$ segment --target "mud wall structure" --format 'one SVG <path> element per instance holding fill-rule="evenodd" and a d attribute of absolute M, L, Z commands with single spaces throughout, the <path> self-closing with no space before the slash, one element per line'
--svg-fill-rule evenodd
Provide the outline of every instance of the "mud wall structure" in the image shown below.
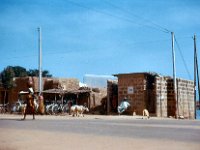
<path fill-rule="evenodd" d="M 167 117 L 171 116 L 173 117 L 180 116 L 184 116 L 185 118 L 194 119 L 194 82 L 189 80 L 181 79 L 177 79 L 177 95 L 178 99 L 176 100 L 174 92 L 173 78 L 166 76 L 161 76 L 157 74 L 147 73 L 132 73 L 128 74 L 117 74 L 118 80 L 118 105 L 124 97 L 127 97 L 131 106 L 131 107 L 128 111 L 129 114 L 133 114 L 134 111 L 137 115 L 142 115 L 143 109 L 148 109 L 151 115 L 161 117 Z M 176 106 L 178 103 L 178 107 Z"/>

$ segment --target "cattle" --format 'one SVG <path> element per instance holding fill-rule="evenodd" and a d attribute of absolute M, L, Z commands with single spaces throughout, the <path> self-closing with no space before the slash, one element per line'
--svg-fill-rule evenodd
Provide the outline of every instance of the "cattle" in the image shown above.
<path fill-rule="evenodd" d="M 20 100 L 18 100 L 13 106 L 11 109 L 11 113 L 14 113 L 19 112 L 17 113 L 22 113 L 22 115 L 24 115 L 25 109 L 26 108 L 26 104 L 25 104 Z"/>
<path fill-rule="evenodd" d="M 74 116 L 78 116 L 79 118 L 79 116 L 84 117 L 83 113 L 86 111 L 87 112 L 89 112 L 89 110 L 86 106 L 80 105 L 73 105 L 72 107 L 71 105 L 70 112 L 74 118 Z"/>
<path fill-rule="evenodd" d="M 150 118 L 149 113 L 147 109 L 144 109 L 143 111 L 143 115 L 142 120 L 146 115 L 147 120 L 148 119 Z"/>

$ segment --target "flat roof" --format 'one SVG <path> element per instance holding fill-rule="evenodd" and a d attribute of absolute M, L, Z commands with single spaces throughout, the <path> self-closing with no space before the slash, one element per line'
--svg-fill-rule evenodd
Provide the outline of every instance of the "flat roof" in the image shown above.
<path fill-rule="evenodd" d="M 143 74 L 148 75 L 159 76 L 159 74 L 154 72 L 133 72 L 135 73 L 131 72 L 133 73 L 125 73 L 113 74 L 113 76 L 117 76 L 126 75 L 134 75 Z"/>

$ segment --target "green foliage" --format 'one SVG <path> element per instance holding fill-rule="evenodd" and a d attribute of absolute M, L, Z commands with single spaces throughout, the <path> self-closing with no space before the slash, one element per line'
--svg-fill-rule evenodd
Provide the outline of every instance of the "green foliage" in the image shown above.
<path fill-rule="evenodd" d="M 52 75 L 48 73 L 50 72 L 46 70 L 45 69 L 42 73 L 42 76 L 45 77 L 52 77 Z"/>
<path fill-rule="evenodd" d="M 37 69 L 29 69 L 31 70 L 27 71 L 28 76 L 39 76 L 39 70 Z M 45 70 L 43 71 L 42 72 L 42 77 L 53 77 L 51 76 L 53 75 L 49 74 L 49 71 Z"/>
<path fill-rule="evenodd" d="M 13 66 L 13 70 L 15 74 L 15 77 L 26 77 L 27 76 L 27 72 L 25 68 L 19 66 L 15 66 L 14 68 Z"/>
<path fill-rule="evenodd" d="M 7 89 L 11 88 L 15 86 L 14 83 L 13 78 L 15 77 L 19 77 L 34 76 L 38 76 L 39 74 L 39 73 L 38 69 L 29 69 L 29 70 L 28 72 L 25 68 L 18 66 L 9 66 L 5 68 L 0 74 L 0 86 L 2 86 L 6 89 Z M 42 76 L 45 77 L 52 77 L 52 75 L 48 73 L 50 72 L 46 70 L 45 69 L 42 73 Z"/>
<path fill-rule="evenodd" d="M 27 71 L 28 76 L 39 76 L 39 71 L 36 69 L 29 69 L 29 71 Z"/>
<path fill-rule="evenodd" d="M 8 67 L 4 69 L 1 73 L 1 80 L 2 84 L 5 89 L 12 88 L 14 85 L 13 79 L 15 76 L 15 74 L 13 68 L 10 66 L 8 66 Z"/>

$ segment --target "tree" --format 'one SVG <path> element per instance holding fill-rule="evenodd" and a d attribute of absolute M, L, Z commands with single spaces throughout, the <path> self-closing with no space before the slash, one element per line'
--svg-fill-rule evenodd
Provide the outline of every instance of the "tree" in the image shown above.
<path fill-rule="evenodd" d="M 2 85 L 5 90 L 4 96 L 3 107 L 5 106 L 5 103 L 7 95 L 7 90 L 13 87 L 14 87 L 14 83 L 13 79 L 15 75 L 13 68 L 10 66 L 9 66 L 3 70 L 0 75 L 1 77 L 1 79 Z"/>
<path fill-rule="evenodd" d="M 39 76 L 39 71 L 36 69 L 29 69 L 29 71 L 27 71 L 28 76 Z"/>
<path fill-rule="evenodd" d="M 27 75 L 30 76 L 39 76 L 39 70 L 37 69 L 29 69 L 29 71 L 27 71 Z M 48 70 L 44 70 L 43 72 L 42 70 L 42 77 L 52 77 L 52 75 L 48 73 L 50 72 Z"/>
<path fill-rule="evenodd" d="M 42 77 L 52 77 L 52 75 L 48 73 L 50 72 L 46 70 L 45 69 L 42 73 Z"/>
<path fill-rule="evenodd" d="M 6 99 L 7 95 L 7 91 L 15 86 L 14 77 L 20 77 L 33 76 L 37 76 L 39 75 L 39 71 L 36 69 L 29 69 L 29 70 L 28 72 L 25 68 L 18 66 L 10 66 L 6 67 L 1 73 L 0 71 L 0 86 L 4 88 L 5 93 L 4 94 L 3 106 L 5 106 Z M 45 69 L 42 73 L 42 76 L 45 77 L 52 77 L 52 75 L 48 73 L 50 72 L 46 70 Z"/>
<path fill-rule="evenodd" d="M 13 67 L 13 70 L 15 74 L 15 77 L 26 77 L 27 76 L 27 72 L 26 69 L 20 66 L 17 66 Z"/>
<path fill-rule="evenodd" d="M 15 77 L 15 73 L 13 69 L 13 67 L 9 66 L 8 67 L 4 69 L 1 73 L 1 81 L 4 88 L 7 89 L 12 88 L 14 85 L 13 78 Z"/>

